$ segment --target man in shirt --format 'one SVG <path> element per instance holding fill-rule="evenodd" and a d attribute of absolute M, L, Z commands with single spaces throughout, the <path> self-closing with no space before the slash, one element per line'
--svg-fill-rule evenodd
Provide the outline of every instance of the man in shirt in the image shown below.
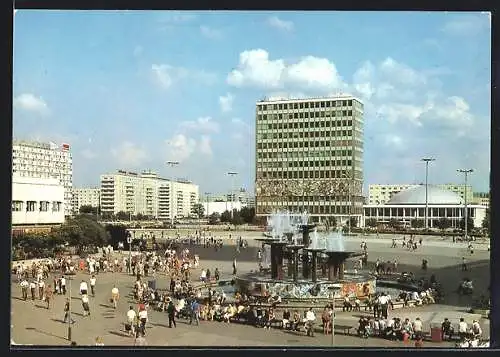
<path fill-rule="evenodd" d="M 32 281 L 29 286 L 30 287 L 31 297 L 34 302 L 35 299 L 37 285 L 35 281 Z"/>
<path fill-rule="evenodd" d="M 142 307 L 139 310 L 138 316 L 140 323 L 140 329 L 142 336 L 145 336 L 146 328 L 146 324 L 148 320 L 148 314 L 146 309 L 144 306 L 140 306 Z"/>
<path fill-rule="evenodd" d="M 482 330 L 477 320 L 473 320 L 472 326 L 471 329 L 473 334 L 475 338 L 480 338 L 482 335 Z"/>
<path fill-rule="evenodd" d="M 193 300 L 191 303 L 190 310 L 190 319 L 189 324 L 191 325 L 193 321 L 194 319 L 197 325 L 199 325 L 199 306 L 198 302 L 194 299 Z"/>
<path fill-rule="evenodd" d="M 448 318 L 445 318 L 443 322 L 441 327 L 442 333 L 442 339 L 444 340 L 446 335 L 451 341 L 451 337 L 454 331 L 453 327 L 451 324 L 451 323 Z"/>
<path fill-rule="evenodd" d="M 90 279 L 90 283 L 91 293 L 94 298 L 95 295 L 95 291 L 96 279 L 95 275 L 92 275 Z"/>
<path fill-rule="evenodd" d="M 388 317 L 388 304 L 389 300 L 385 293 L 381 293 L 383 294 L 378 298 L 379 300 L 381 311 L 381 316 L 385 319 L 389 318 Z"/>
<path fill-rule="evenodd" d="M 60 281 L 61 288 L 63 295 L 66 295 L 66 280 L 64 276 L 62 276 L 60 280 Z"/>
<path fill-rule="evenodd" d="M 307 335 L 313 337 L 314 337 L 314 323 L 316 319 L 316 317 L 314 313 L 312 308 L 310 308 L 306 313 L 306 323 Z"/>
<path fill-rule="evenodd" d="M 86 282 L 83 279 L 80 284 L 80 286 L 79 290 L 81 295 L 87 295 L 88 291 L 88 287 Z"/>
<path fill-rule="evenodd" d="M 39 299 L 42 300 L 43 300 L 45 287 L 45 284 L 43 280 L 39 280 L 38 285 Z"/>
<path fill-rule="evenodd" d="M 127 321 L 128 327 L 126 327 L 126 329 L 128 332 L 129 336 L 131 335 L 135 335 L 135 322 L 137 314 L 136 313 L 133 307 L 134 306 L 130 306 L 128 311 L 126 315 L 127 317 Z"/>
<path fill-rule="evenodd" d="M 459 335 L 461 340 L 465 340 L 465 339 L 467 335 L 468 326 L 466 322 L 465 323 L 464 318 L 460 318 L 459 327 Z"/>
<path fill-rule="evenodd" d="M 114 286 L 111 291 L 111 298 L 113 305 L 114 309 L 118 308 L 117 307 L 117 303 L 119 299 L 119 291 L 117 287 L 115 286 Z"/>
<path fill-rule="evenodd" d="M 90 316 L 89 299 L 87 294 L 83 294 L 81 297 L 83 312 L 83 316 Z"/>
<path fill-rule="evenodd" d="M 417 317 L 415 321 L 413 323 L 413 329 L 414 335 L 418 338 L 423 336 L 423 324 L 419 317 Z"/>
<path fill-rule="evenodd" d="M 66 323 L 70 317 L 70 300 L 71 299 L 67 298 L 64 307 L 64 311 L 65 313 L 63 322 Z M 73 324 L 76 322 L 71 318 L 71 319 L 70 323 Z"/>
<path fill-rule="evenodd" d="M 26 279 L 23 279 L 20 284 L 22 291 L 22 297 L 24 301 L 26 301 L 28 297 L 28 289 L 30 285 Z"/>
<path fill-rule="evenodd" d="M 53 290 L 50 284 L 45 288 L 44 297 L 45 295 L 45 300 L 47 305 L 47 309 L 50 309 L 50 301 L 52 300 L 53 294 Z"/>

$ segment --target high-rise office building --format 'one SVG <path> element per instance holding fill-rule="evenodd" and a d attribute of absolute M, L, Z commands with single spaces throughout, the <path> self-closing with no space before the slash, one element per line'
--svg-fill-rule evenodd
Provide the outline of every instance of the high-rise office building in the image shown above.
<path fill-rule="evenodd" d="M 64 143 L 59 146 L 53 143 L 42 143 L 30 141 L 25 141 L 13 140 L 13 151 L 12 174 L 20 177 L 41 178 L 56 178 L 64 187 L 64 213 L 67 217 L 72 214 L 72 181 L 73 177 L 72 164 L 72 157 L 69 144 Z"/>
<path fill-rule="evenodd" d="M 117 173 L 101 175 L 101 185 L 100 189 L 101 207 L 101 212 L 103 215 L 124 212 L 134 215 L 140 214 L 167 221 L 177 218 L 189 217 L 193 215 L 193 206 L 199 202 L 199 187 L 191 182 L 185 181 L 174 181 L 162 178 L 152 171 L 143 171 L 142 174 L 120 170 Z"/>
<path fill-rule="evenodd" d="M 256 215 L 265 216 L 277 210 L 286 210 L 292 212 L 307 211 L 316 222 L 332 216 L 345 223 L 349 216 L 354 217 L 360 222 L 363 204 L 362 188 L 363 184 L 363 103 L 353 96 L 338 96 L 338 97 L 266 101 L 256 102 Z"/>

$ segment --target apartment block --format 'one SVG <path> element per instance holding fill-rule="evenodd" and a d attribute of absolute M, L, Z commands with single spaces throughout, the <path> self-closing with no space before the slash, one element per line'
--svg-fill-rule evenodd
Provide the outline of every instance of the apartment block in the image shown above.
<path fill-rule="evenodd" d="M 74 212 L 74 214 L 78 214 L 81 207 L 84 206 L 90 206 L 98 208 L 100 207 L 100 188 L 96 187 L 97 188 L 73 188 L 72 193 L 72 205 Z"/>

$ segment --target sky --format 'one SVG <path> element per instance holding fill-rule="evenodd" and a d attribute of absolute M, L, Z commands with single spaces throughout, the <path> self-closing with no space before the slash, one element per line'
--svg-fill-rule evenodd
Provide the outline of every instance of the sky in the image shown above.
<path fill-rule="evenodd" d="M 165 177 L 186 178 L 200 185 L 200 192 L 228 192 L 234 183 L 227 172 L 237 172 L 234 185 L 254 191 L 255 174 L 255 103 L 264 98 L 294 98 L 352 94 L 364 102 L 364 186 L 388 183 L 420 183 L 425 181 L 425 167 L 420 158 L 435 157 L 429 168 L 429 184 L 462 183 L 464 178 L 455 170 L 463 168 L 475 169 L 469 179 L 475 191 L 488 191 L 490 166 L 491 23 L 489 13 L 415 12 L 355 12 L 103 11 L 63 11 L 19 10 L 14 15 L 13 106 L 14 138 L 69 143 L 73 154 L 74 187 L 98 186 L 100 175 L 122 169 L 133 171 L 151 169 Z M 170 168 L 166 161 L 179 161 L 178 167 Z"/>

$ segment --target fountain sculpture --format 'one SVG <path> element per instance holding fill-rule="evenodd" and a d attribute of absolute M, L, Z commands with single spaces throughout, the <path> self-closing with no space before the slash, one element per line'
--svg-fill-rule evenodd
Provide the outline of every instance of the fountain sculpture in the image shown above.
<path fill-rule="evenodd" d="M 280 294 L 283 299 L 292 298 L 307 299 L 332 298 L 332 286 L 338 290 L 340 286 L 341 294 L 352 293 L 360 295 L 368 290 L 373 293 L 375 288 L 375 278 L 368 274 L 357 274 L 345 273 L 345 261 L 350 258 L 362 255 L 362 253 L 345 250 L 344 237 L 340 231 L 320 236 L 314 224 L 309 224 L 309 216 L 305 212 L 301 214 L 291 214 L 287 212 L 276 212 L 267 219 L 268 225 L 263 238 L 258 239 L 262 244 L 264 251 L 263 257 L 270 266 L 271 274 L 270 278 L 257 273 L 253 273 L 237 276 L 236 282 L 239 289 L 252 295 Z M 318 262 L 321 262 L 322 272 L 321 277 L 318 277 Z M 299 278 L 299 264 L 302 265 L 302 274 Z M 286 262 L 287 276 L 284 276 L 285 258 Z M 270 256 L 266 253 L 270 251 Z"/>

